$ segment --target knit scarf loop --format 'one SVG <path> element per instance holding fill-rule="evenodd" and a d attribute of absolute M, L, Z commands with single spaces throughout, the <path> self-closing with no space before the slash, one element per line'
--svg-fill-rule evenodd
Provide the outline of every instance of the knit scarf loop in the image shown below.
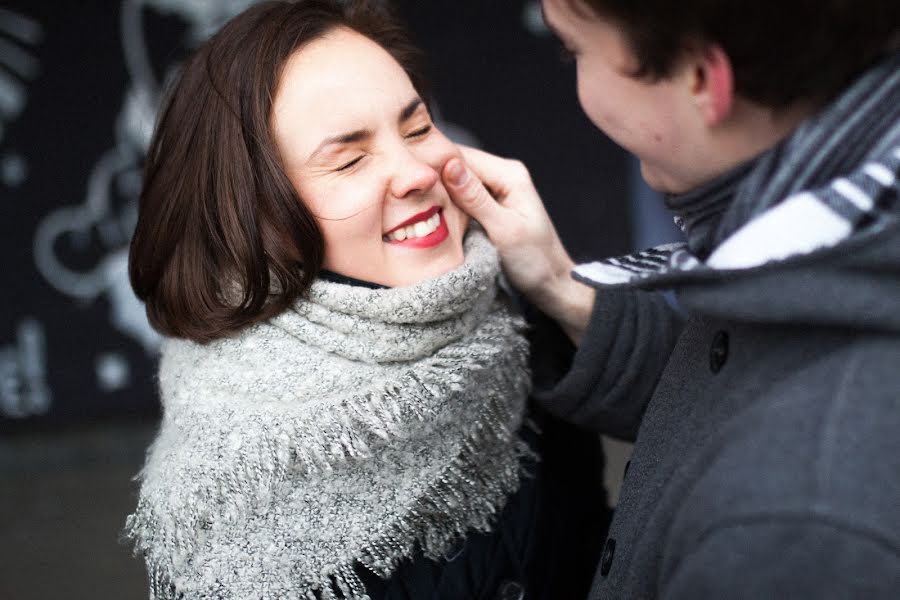
<path fill-rule="evenodd" d="M 873 239 L 900 224 L 900 51 L 894 51 L 857 79 L 847 90 L 817 114 L 803 122 L 788 138 L 753 160 L 690 194 L 667 201 L 686 235 L 687 242 L 664 245 L 627 256 L 606 259 L 578 266 L 572 275 L 588 285 L 634 287 L 651 289 L 672 287 L 685 282 L 720 279 L 724 275 L 774 266 L 815 253 L 827 252 L 851 240 Z"/>
<path fill-rule="evenodd" d="M 127 520 L 126 533 L 146 559 L 151 582 L 151 598 L 231 599 L 256 598 L 301 599 L 368 598 L 356 569 L 365 568 L 386 577 L 418 548 L 428 557 L 440 558 L 470 530 L 489 531 L 492 519 L 519 485 L 521 458 L 531 453 L 518 436 L 530 383 L 523 321 L 510 311 L 496 285 L 499 268 L 496 252 L 481 231 L 471 231 L 465 241 L 465 264 L 450 273 L 403 288 L 371 289 L 318 280 L 293 308 L 234 337 L 202 345 L 182 340 L 165 341 L 159 374 L 164 416 L 159 434 L 149 450 L 136 511 Z"/>

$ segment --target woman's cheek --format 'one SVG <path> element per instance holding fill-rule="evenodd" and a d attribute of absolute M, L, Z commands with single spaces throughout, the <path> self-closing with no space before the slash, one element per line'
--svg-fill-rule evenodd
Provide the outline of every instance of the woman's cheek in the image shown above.
<path fill-rule="evenodd" d="M 435 127 L 428 146 L 428 163 L 434 168 L 440 172 L 445 164 L 452 158 L 462 158 L 461 152 L 456 144 L 449 140 L 440 130 Z"/>
<path fill-rule="evenodd" d="M 440 173 L 448 161 L 453 158 L 463 158 L 459 147 L 445 136 L 439 130 L 435 129 L 433 155 L 428 162 Z M 452 231 L 456 232 L 461 240 L 469 224 L 470 220 L 469 216 L 460 209 L 453 205 L 451 200 L 449 210 L 445 211 L 448 224 Z"/>
<path fill-rule="evenodd" d="M 337 218 L 346 220 L 351 225 L 358 228 L 362 225 L 380 227 L 380 224 L 372 222 L 380 218 L 381 211 L 387 188 L 387 183 L 382 175 L 372 172 L 361 172 L 352 174 L 344 178 L 330 190 L 329 196 L 334 206 L 340 207 L 341 214 Z"/>
<path fill-rule="evenodd" d="M 327 241 L 336 242 L 356 242 L 370 238 L 380 240 L 381 225 L 378 196 L 370 193 L 371 187 L 365 184 L 364 180 L 352 179 L 318 187 L 312 195 L 312 200 L 306 204 L 314 216 Z"/>
<path fill-rule="evenodd" d="M 465 232 L 470 222 L 470 218 L 467 214 L 460 210 L 459 209 L 458 225 L 458 229 L 462 237 Z"/>

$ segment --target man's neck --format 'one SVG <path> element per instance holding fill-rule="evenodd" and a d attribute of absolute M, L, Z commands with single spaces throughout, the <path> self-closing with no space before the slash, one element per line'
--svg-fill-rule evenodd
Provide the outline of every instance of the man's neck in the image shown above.
<path fill-rule="evenodd" d="M 756 104 L 740 98 L 736 98 L 732 112 L 728 119 L 709 130 L 707 149 L 707 167 L 704 180 L 700 184 L 713 179 L 729 171 L 771 148 L 780 142 L 816 111 L 814 107 L 808 104 L 796 105 L 790 108 L 776 110 Z"/>

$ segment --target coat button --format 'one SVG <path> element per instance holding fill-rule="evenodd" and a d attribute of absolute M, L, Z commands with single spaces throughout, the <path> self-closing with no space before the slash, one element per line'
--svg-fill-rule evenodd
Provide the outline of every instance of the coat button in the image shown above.
<path fill-rule="evenodd" d="M 515 581 L 505 581 L 499 587 L 496 596 L 497 600 L 523 600 L 525 597 L 525 592 L 523 586 L 519 583 Z"/>
<path fill-rule="evenodd" d="M 713 373 L 718 373 L 727 361 L 729 349 L 729 340 L 728 335 L 725 331 L 720 331 L 715 334 L 711 345 L 709 358 L 710 362 L 710 368 Z"/>
<path fill-rule="evenodd" d="M 614 538 L 609 538 L 604 547 L 602 555 L 600 569 L 601 575 L 605 577 L 610 571 L 613 561 L 615 552 L 616 542 Z"/>

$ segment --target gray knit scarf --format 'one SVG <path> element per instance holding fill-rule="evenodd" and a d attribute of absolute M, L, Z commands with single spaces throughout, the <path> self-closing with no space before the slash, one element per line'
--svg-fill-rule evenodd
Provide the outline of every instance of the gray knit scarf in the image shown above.
<path fill-rule="evenodd" d="M 366 568 L 384 577 L 418 548 L 428 557 L 438 558 L 471 529 L 484 531 L 519 483 L 521 458 L 530 452 L 517 435 L 530 385 L 523 322 L 508 309 L 496 285 L 499 268 L 496 252 L 481 231 L 472 231 L 465 240 L 465 265 L 449 273 L 405 288 L 371 289 L 318 280 L 307 297 L 277 317 L 233 337 L 202 345 L 174 339 L 164 343 L 159 375 L 164 414 L 160 432 L 149 450 L 136 511 L 127 520 L 126 534 L 146 558 L 151 582 L 151 598 L 229 599 L 246 598 L 367 598 L 356 568 Z"/>

